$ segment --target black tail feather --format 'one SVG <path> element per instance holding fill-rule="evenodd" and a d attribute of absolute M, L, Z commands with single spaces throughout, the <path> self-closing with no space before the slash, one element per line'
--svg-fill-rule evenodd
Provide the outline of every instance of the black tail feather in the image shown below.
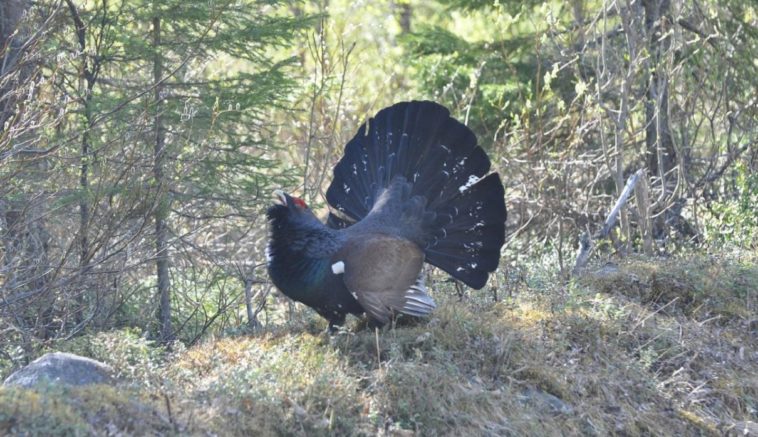
<path fill-rule="evenodd" d="M 493 173 L 473 184 L 444 206 L 445 214 L 451 216 L 450 222 L 437 229 L 434 238 L 430 240 L 425 248 L 427 262 L 440 268 L 473 288 L 480 288 L 485 285 L 489 273 L 497 268 L 500 256 L 500 250 L 505 240 L 504 226 L 506 215 L 503 186 L 497 174 Z"/>
<path fill-rule="evenodd" d="M 478 147 L 475 135 L 464 125 L 450 117 L 447 109 L 433 102 L 407 102 L 394 105 L 381 111 L 360 128 L 355 137 L 347 144 L 344 155 L 334 170 L 334 179 L 327 192 L 327 200 L 333 209 L 327 224 L 333 227 L 345 227 L 364 218 L 371 209 L 383 189 L 397 176 L 402 176 L 412 183 L 410 196 L 423 196 L 427 201 L 425 219 L 426 261 L 442 269 L 471 287 L 480 288 L 485 285 L 489 273 L 497 269 L 500 249 L 504 242 L 506 213 L 503 187 L 498 174 L 489 174 L 490 161 L 483 149 Z"/>

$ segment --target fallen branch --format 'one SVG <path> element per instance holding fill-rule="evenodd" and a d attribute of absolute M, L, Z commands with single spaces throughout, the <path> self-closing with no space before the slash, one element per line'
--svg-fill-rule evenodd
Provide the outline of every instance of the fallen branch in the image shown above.
<path fill-rule="evenodd" d="M 601 230 L 593 237 L 589 236 L 589 232 L 585 232 L 580 238 L 580 245 L 574 268 L 572 270 L 572 275 L 575 276 L 581 272 L 588 262 L 592 250 L 594 246 L 593 241 L 607 238 L 611 230 L 615 226 L 619 214 L 621 210 L 626 203 L 640 178 L 645 175 L 645 168 L 639 170 L 629 177 L 625 186 L 617 200 L 613 208 L 605 221 Z"/>

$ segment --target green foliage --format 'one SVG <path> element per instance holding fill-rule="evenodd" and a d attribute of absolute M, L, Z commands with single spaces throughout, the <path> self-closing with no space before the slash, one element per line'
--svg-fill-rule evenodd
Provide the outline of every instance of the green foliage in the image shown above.
<path fill-rule="evenodd" d="M 241 316 L 240 305 L 244 286 L 239 279 L 218 268 L 197 268 L 190 271 L 181 273 L 174 276 L 174 293 L 176 297 L 173 316 L 173 324 L 182 328 L 178 339 L 186 344 L 193 344 L 209 333 L 221 333 L 232 327 L 238 327 L 245 323 Z"/>
<path fill-rule="evenodd" d="M 126 328 L 126 329 L 88 334 L 63 342 L 54 344 L 50 350 L 63 351 L 89 357 L 109 364 L 114 370 L 117 376 L 143 386 L 150 386 L 156 383 L 152 379 L 163 366 L 166 354 L 166 350 L 145 337 L 144 333 L 135 328 Z M 178 343 L 176 347 L 182 347 Z"/>
<path fill-rule="evenodd" d="M 123 52 L 136 54 L 125 67 L 150 90 L 153 80 L 152 62 L 161 59 L 165 76 L 160 85 L 163 89 L 161 116 L 164 127 L 169 132 L 166 143 L 172 205 L 183 216 L 220 217 L 230 214 L 249 214 L 258 209 L 257 198 L 287 180 L 276 168 L 272 153 L 277 149 L 269 138 L 271 132 L 265 121 L 275 107 L 283 106 L 295 83 L 289 78 L 295 58 L 272 55 L 275 48 L 286 46 L 311 20 L 307 17 L 297 19 L 274 13 L 260 14 L 261 9 L 284 6 L 277 3 L 222 1 L 210 5 L 205 1 L 179 2 L 166 0 L 147 8 L 131 3 L 123 12 L 133 24 L 125 23 L 117 37 L 123 42 Z M 150 29 L 153 16 L 161 20 L 162 41 L 157 47 L 143 45 L 145 31 Z M 143 116 L 137 109 L 155 106 L 153 93 L 147 93 L 134 100 L 135 117 Z M 156 127 L 148 125 L 144 140 L 147 152 L 152 153 L 150 130 Z M 134 98 L 129 94 L 115 94 L 116 102 Z"/>
<path fill-rule="evenodd" d="M 705 225 L 707 238 L 716 243 L 734 245 L 738 247 L 758 249 L 758 174 L 754 172 L 749 172 L 745 166 L 738 166 L 735 170 L 734 187 L 736 195 L 725 200 L 716 202 L 709 207 L 710 216 Z"/>
<path fill-rule="evenodd" d="M 512 14 L 517 14 L 521 11 L 545 3 L 544 0 L 527 0 L 523 1 L 509 0 L 502 1 L 498 0 L 442 0 L 439 2 L 452 8 L 467 10 L 489 10 L 492 8 L 505 10 Z"/>
<path fill-rule="evenodd" d="M 172 272 L 180 282 L 200 270 L 230 277 L 242 273 L 228 261 L 242 247 L 242 237 L 251 235 L 250 248 L 255 246 L 257 220 L 273 189 L 290 184 L 295 176 L 279 163 L 282 146 L 273 134 L 277 128 L 269 120 L 291 110 L 290 97 L 297 84 L 294 77 L 299 59 L 291 53 L 294 39 L 315 22 L 313 16 L 289 13 L 290 2 L 243 0 L 197 1 L 138 1 L 65 3 L 51 21 L 39 53 L 38 83 L 25 94 L 31 109 L 40 105 L 58 117 L 38 127 L 48 153 L 29 163 L 1 152 L 0 226 L 5 226 L 5 201 L 26 214 L 13 230 L 2 228 L 2 237 L 24 234 L 29 223 L 46 236 L 43 254 L 10 254 L 0 269 L 20 261 L 12 256 L 49 260 L 45 278 L 24 278 L 16 283 L 29 284 L 38 279 L 51 308 L 33 308 L 22 318 L 8 317 L 9 323 L 25 322 L 20 328 L 46 336 L 67 335 L 82 329 L 85 320 L 93 326 L 137 326 L 152 331 L 156 305 L 149 263 L 155 262 L 156 222 L 164 222 Z M 172 302 L 179 308 L 176 327 L 188 326 L 184 338 L 193 339 L 202 329 L 192 314 L 205 315 L 206 302 L 191 299 L 179 286 Z M 39 13 L 53 10 L 54 1 L 36 4 Z M 17 289 L 2 290 L 3 297 L 28 291 L 22 284 Z M 207 238 L 208 232 L 228 238 Z M 27 277 L 39 273 L 29 267 Z M 45 312 L 45 321 L 33 320 Z M 77 298 L 54 299 L 63 295 Z M 241 255 L 250 260 L 257 255 Z"/>
<path fill-rule="evenodd" d="M 453 10 L 463 10 L 459 14 L 466 19 L 467 26 L 463 27 L 452 21 L 433 26 L 420 26 L 416 32 L 404 36 L 401 40 L 408 51 L 413 55 L 415 76 L 424 92 L 434 96 L 438 100 L 453 108 L 456 115 L 463 117 L 486 145 L 492 142 L 506 124 L 510 124 L 515 117 L 524 117 L 536 109 L 529 101 L 530 97 L 542 91 L 540 87 L 535 87 L 535 77 L 550 63 L 550 59 L 539 59 L 538 47 L 539 35 L 547 30 L 544 19 L 548 6 L 534 7 L 538 2 L 523 4 L 519 2 L 499 4 L 466 1 L 449 3 Z M 477 28 L 489 30 L 478 35 Z M 465 37 L 456 31 L 471 35 Z M 528 21 L 533 24 L 522 24 Z M 519 15 L 524 14 L 528 19 Z"/>

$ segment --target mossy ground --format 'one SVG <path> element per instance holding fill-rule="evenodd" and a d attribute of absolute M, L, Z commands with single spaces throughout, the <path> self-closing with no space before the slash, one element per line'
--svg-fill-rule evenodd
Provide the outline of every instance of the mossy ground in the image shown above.
<path fill-rule="evenodd" d="M 366 329 L 327 337 L 324 325 L 306 310 L 292 322 L 254 334 L 212 339 L 194 347 L 164 354 L 129 332 L 103 333 L 57 346 L 106 361 L 120 372 L 124 380 L 118 387 L 45 388 L 34 391 L 0 388 L 0 434 L 108 434 L 327 435 L 740 435 L 755 431 L 758 403 L 758 265 L 752 256 L 657 259 L 630 258 L 618 265 L 599 268 L 568 284 L 547 274 L 510 285 L 510 296 L 497 302 L 482 292 L 459 297 L 445 283 L 433 284 L 439 307 L 429 320 L 376 333 Z"/>

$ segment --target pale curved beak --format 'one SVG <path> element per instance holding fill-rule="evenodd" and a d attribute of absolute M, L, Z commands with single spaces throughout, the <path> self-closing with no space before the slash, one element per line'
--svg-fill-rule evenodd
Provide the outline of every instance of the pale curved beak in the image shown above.
<path fill-rule="evenodd" d="M 272 193 L 276 196 L 275 202 L 280 205 L 283 206 L 287 206 L 287 197 L 285 193 L 281 190 L 276 190 Z"/>

